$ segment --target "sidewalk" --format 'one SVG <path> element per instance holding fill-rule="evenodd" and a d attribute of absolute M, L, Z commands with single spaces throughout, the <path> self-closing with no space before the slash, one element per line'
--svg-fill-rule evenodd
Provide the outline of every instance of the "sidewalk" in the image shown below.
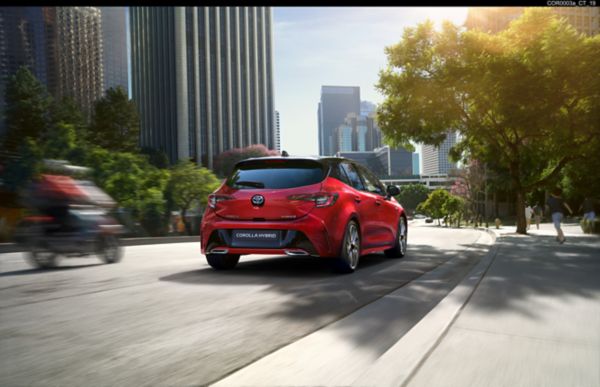
<path fill-rule="evenodd" d="M 406 313 L 396 301 L 416 298 L 440 273 L 433 272 L 423 277 L 412 293 L 406 288 L 393 293 L 325 329 L 316 332 L 236 372 L 214 385 L 221 386 L 301 386 L 425 386 L 430 387 L 499 386 L 600 386 L 600 236 L 583 234 L 578 224 L 563 226 L 567 240 L 562 246 L 554 238 L 556 234 L 551 224 L 543 224 L 540 230 L 532 228 L 529 235 L 516 235 L 514 226 L 493 230 L 498 237 L 493 247 L 457 286 L 411 329 L 399 338 L 388 337 L 394 344 L 382 353 L 366 353 L 365 348 L 347 343 L 339 332 L 350 327 L 370 329 L 369 319 L 395 322 L 386 316 L 390 313 Z M 372 331 L 371 339 L 378 336 Z"/>
<path fill-rule="evenodd" d="M 561 246 L 554 240 L 555 232 L 551 224 L 543 224 L 539 230 L 532 228 L 529 236 L 514 235 L 514 227 L 498 230 L 501 236 L 497 241 L 497 255 L 486 274 L 461 312 L 438 344 L 422 362 L 420 366 L 403 385 L 418 386 L 600 386 L 600 237 L 583 234 L 578 225 L 567 225 L 563 229 L 568 240 Z"/>

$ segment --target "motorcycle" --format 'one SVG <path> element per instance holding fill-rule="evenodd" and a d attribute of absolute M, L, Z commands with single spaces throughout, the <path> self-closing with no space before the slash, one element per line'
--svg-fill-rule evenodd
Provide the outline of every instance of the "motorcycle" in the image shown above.
<path fill-rule="evenodd" d="M 119 224 L 102 208 L 87 206 L 68 206 L 64 211 L 64 216 L 53 216 L 47 213 L 25 217 L 18 226 L 15 235 L 15 242 L 26 249 L 26 258 L 34 266 L 40 268 L 52 268 L 57 266 L 59 257 L 83 257 L 97 254 L 107 265 L 121 261 L 123 251 L 120 240 L 120 236 L 123 232 L 123 227 Z"/>
<path fill-rule="evenodd" d="M 109 213 L 109 208 L 114 208 L 115 204 L 114 200 L 89 180 L 77 180 L 65 175 L 42 174 L 39 178 L 33 181 L 28 190 L 24 192 L 23 203 L 33 214 L 24 218 L 16 228 L 15 237 L 16 243 L 24 247 L 27 252 L 27 258 L 35 267 L 46 268 L 56 267 L 59 256 L 70 257 L 81 257 L 97 254 L 105 263 L 115 263 L 121 261 L 122 251 L 120 237 L 125 229 Z M 68 167 L 62 164 L 58 167 L 68 171 Z M 70 167 L 78 172 L 82 167 Z"/>

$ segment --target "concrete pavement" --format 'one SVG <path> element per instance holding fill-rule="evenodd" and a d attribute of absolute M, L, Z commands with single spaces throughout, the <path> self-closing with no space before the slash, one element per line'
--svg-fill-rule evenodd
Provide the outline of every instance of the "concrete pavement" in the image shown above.
<path fill-rule="evenodd" d="M 423 361 L 421 366 L 402 385 L 417 386 L 600 386 L 600 238 L 596 235 L 584 235 L 577 224 L 563 227 L 567 240 L 562 246 L 554 240 L 556 234 L 551 224 L 544 224 L 539 231 L 533 226 L 528 236 L 514 234 L 514 227 L 499 230 L 500 237 L 497 241 L 498 252 L 493 263 L 465 307 L 439 343 Z"/>
<path fill-rule="evenodd" d="M 513 226 L 494 230 L 498 238 L 494 247 L 448 295 L 417 324 L 381 354 L 366 353 L 356 346 L 346 345 L 341 333 L 350 326 L 360 324 L 376 314 L 381 319 L 402 311 L 394 310 L 393 298 L 411 297 L 409 287 L 398 290 L 340 321 L 275 352 L 220 381 L 217 386 L 285 385 L 436 386 L 600 386 L 600 237 L 582 234 L 578 225 L 563 226 L 568 241 L 560 246 L 554 239 L 556 234 L 551 224 L 542 224 L 540 230 L 533 228 L 527 236 L 515 234 Z M 422 278 L 425 282 L 434 280 L 436 273 L 432 272 Z M 346 369 L 343 373 L 335 372 L 341 367 Z"/>

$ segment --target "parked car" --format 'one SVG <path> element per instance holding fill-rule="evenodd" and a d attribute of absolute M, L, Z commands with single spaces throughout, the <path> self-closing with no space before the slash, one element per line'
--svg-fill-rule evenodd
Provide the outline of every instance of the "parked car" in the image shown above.
<path fill-rule="evenodd" d="M 346 273 L 355 271 L 361 256 L 382 251 L 389 257 L 401 257 L 406 254 L 407 242 L 407 219 L 403 208 L 394 197 L 400 191 L 395 185 L 385 187 L 374 174 L 364 167 L 348 159 L 331 157 L 321 158 L 264 157 L 244 160 L 237 163 L 232 173 L 216 191 L 209 196 L 201 227 L 201 250 L 212 267 L 219 270 L 235 268 L 242 254 L 286 254 L 290 256 L 310 256 L 331 259 L 337 271 Z"/>

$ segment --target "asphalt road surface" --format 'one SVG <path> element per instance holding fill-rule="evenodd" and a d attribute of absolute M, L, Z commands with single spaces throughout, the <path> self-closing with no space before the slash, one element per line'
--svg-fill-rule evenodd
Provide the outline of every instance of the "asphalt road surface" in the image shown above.
<path fill-rule="evenodd" d="M 406 300 L 400 317 L 391 322 L 374 315 L 368 326 L 349 330 L 347 340 L 382 353 L 391 346 L 441 300 L 479 260 L 488 249 L 483 240 L 490 237 L 481 231 L 448 229 L 422 224 L 409 226 L 409 251 L 404 259 L 388 259 L 381 255 L 363 257 L 356 272 L 349 275 L 333 274 L 327 262 L 322 259 L 300 257 L 244 256 L 234 271 L 214 272 L 199 253 L 199 243 L 166 244 L 126 247 L 123 262 L 107 266 L 95 257 L 63 259 L 58 269 L 48 271 L 32 269 L 25 261 L 22 253 L 0 254 L 0 386 L 25 385 L 206 385 L 217 381 L 280 348 L 345 317 L 432 270 L 446 267 L 438 280 L 414 290 L 419 295 Z"/>

